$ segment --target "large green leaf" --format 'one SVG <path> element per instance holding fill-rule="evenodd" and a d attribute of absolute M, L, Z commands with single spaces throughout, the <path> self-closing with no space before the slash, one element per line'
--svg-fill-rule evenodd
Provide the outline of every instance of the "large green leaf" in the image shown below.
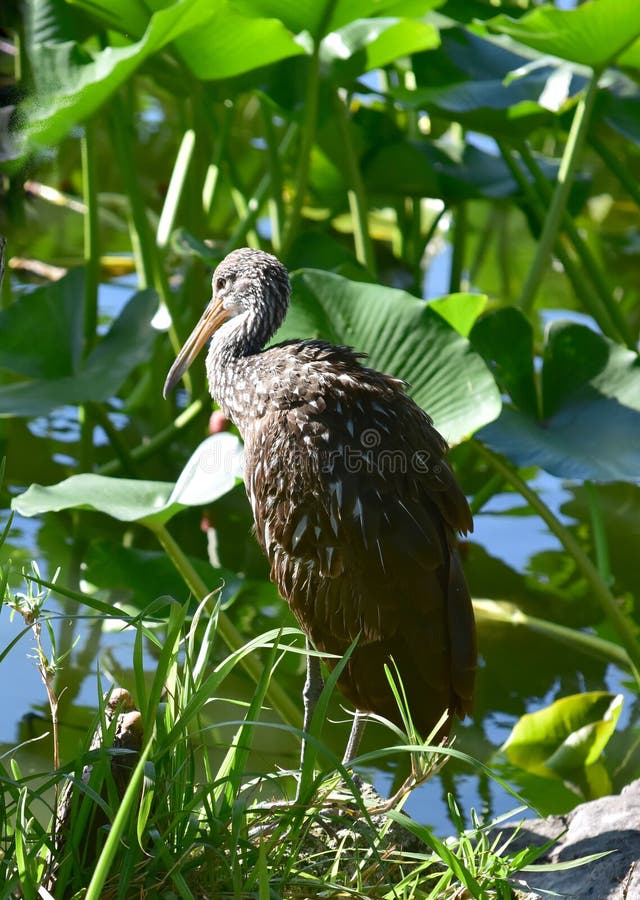
<path fill-rule="evenodd" d="M 486 22 L 491 28 L 541 52 L 596 68 L 616 62 L 625 65 L 640 65 L 640 4 L 635 0 L 591 0 L 573 10 L 561 10 L 549 5 L 539 8 L 516 20 L 502 14 Z"/>
<path fill-rule="evenodd" d="M 519 311 L 512 307 L 506 307 L 483 317 L 476 322 L 471 333 L 472 344 L 479 351 L 490 366 L 501 386 L 507 391 L 517 407 L 535 417 L 537 410 L 536 388 L 534 378 L 533 343 L 533 329 L 527 318 Z"/>
<path fill-rule="evenodd" d="M 203 505 L 214 501 L 232 489 L 241 473 L 242 447 L 238 437 L 224 431 L 210 436 L 202 442 L 191 457 L 176 484 L 109 477 L 86 473 L 73 476 L 53 486 L 34 485 L 12 501 L 12 508 L 22 515 L 29 516 L 68 509 L 82 509 L 100 511 L 122 522 L 138 522 L 150 527 L 166 522 L 185 507 Z"/>
<path fill-rule="evenodd" d="M 342 81 L 353 78 L 365 71 L 383 67 L 399 57 L 438 46 L 439 40 L 439 33 L 433 25 L 412 19 L 381 17 L 370 19 L 359 19 L 350 22 L 342 28 L 327 35 L 322 41 L 320 55 L 322 63 L 331 69 L 334 79 Z"/>
<path fill-rule="evenodd" d="M 532 65 L 530 57 L 516 53 L 490 39 L 459 27 L 442 31 L 442 46 L 435 50 L 418 54 L 414 57 L 415 89 L 409 90 L 402 86 L 390 87 L 389 92 L 395 100 L 411 109 L 426 110 L 432 115 L 460 122 L 471 129 L 512 138 L 516 134 L 522 135 L 539 126 L 550 123 L 558 112 L 562 112 L 585 83 L 583 78 L 552 62 Z"/>
<path fill-rule="evenodd" d="M 54 379 L 73 374 L 76 370 L 82 354 L 84 269 L 74 269 L 58 281 L 47 284 L 17 298 L 13 304 L 0 312 L 0 368 L 28 378 Z"/>
<path fill-rule="evenodd" d="M 441 4 L 444 0 L 236 0 L 236 5 L 242 12 L 281 19 L 288 29 L 295 33 L 307 31 L 317 39 L 330 32 L 335 32 L 350 22 L 360 19 L 365 19 L 375 15 L 404 16 L 422 16 L 430 9 Z"/>
<path fill-rule="evenodd" d="M 26 124 L 23 137 L 40 145 L 57 143 L 73 125 L 84 120 L 103 104 L 112 94 L 149 57 L 174 41 L 185 62 L 199 78 L 225 78 L 304 51 L 280 21 L 239 14 L 231 0 L 221 0 L 214 4 L 207 0 L 179 0 L 169 6 L 148 3 L 157 7 L 140 39 L 125 46 L 110 46 L 92 56 L 81 46 L 72 41 L 36 44 L 32 50 L 35 69 L 42 77 L 36 81 L 36 95 L 25 107 Z M 132 19 L 132 28 L 139 30 L 141 23 L 141 10 L 137 5 L 125 19 Z M 106 15 L 103 5 L 98 7 L 99 17 Z M 90 10 L 92 4 L 81 4 Z M 126 21 L 121 27 L 126 31 Z"/>
<path fill-rule="evenodd" d="M 588 692 L 563 698 L 536 712 L 524 715 L 516 724 L 502 748 L 511 762 L 535 774 L 554 777 L 566 777 L 597 762 L 614 731 L 621 711 L 623 700 L 622 695 L 605 692 Z"/>
<path fill-rule="evenodd" d="M 520 335 L 529 327 L 521 313 L 515 310 L 502 310 L 479 320 L 472 332 L 472 341 L 486 359 L 494 364 L 496 376 L 503 389 L 510 393 L 515 406 L 504 404 L 499 418 L 481 430 L 478 438 L 520 466 L 537 466 L 561 478 L 601 481 L 629 480 L 637 481 L 640 477 L 640 361 L 636 354 L 581 325 L 568 322 L 554 322 L 547 333 L 540 376 L 543 419 L 538 419 L 533 411 L 529 378 L 534 361 Z"/>
<path fill-rule="evenodd" d="M 107 401 L 115 394 L 135 367 L 147 361 L 157 334 L 150 324 L 157 307 L 157 297 L 154 290 L 141 291 L 133 295 L 107 333 L 83 362 L 77 362 L 81 322 L 83 274 L 72 272 L 59 282 L 41 288 L 36 294 L 34 304 L 24 297 L 15 313 L 12 307 L 6 311 L 7 327 L 0 339 L 0 362 L 22 374 L 37 374 L 43 377 L 13 383 L 0 387 L 0 417 L 45 415 L 61 405 Z M 61 362 L 58 371 L 72 370 L 72 374 L 58 378 L 52 358 L 56 349 L 56 336 L 68 323 L 69 333 L 60 343 Z M 42 354 L 43 364 L 38 368 L 35 354 L 27 344 L 29 329 L 32 333 L 32 345 Z M 33 335 L 42 335 L 41 341 L 35 342 Z"/>
<path fill-rule="evenodd" d="M 376 368 L 407 380 L 411 384 L 410 394 L 433 418 L 436 425 L 449 442 L 456 443 L 497 416 L 500 408 L 500 398 L 495 382 L 483 361 L 472 349 L 469 343 L 426 303 L 396 289 L 350 281 L 337 275 L 313 270 L 303 270 L 293 275 L 293 301 L 287 320 L 275 339 L 318 337 L 339 344 L 350 345 L 369 354 L 369 363 Z M 466 304 L 467 296 L 460 294 L 457 303 Z"/>
<path fill-rule="evenodd" d="M 304 48 L 278 19 L 243 15 L 237 11 L 233 3 L 219 1 L 211 6 L 215 11 L 213 17 L 200 28 L 195 29 L 180 37 L 174 44 L 183 61 L 197 78 L 204 80 L 228 78 L 291 56 L 305 54 Z"/>

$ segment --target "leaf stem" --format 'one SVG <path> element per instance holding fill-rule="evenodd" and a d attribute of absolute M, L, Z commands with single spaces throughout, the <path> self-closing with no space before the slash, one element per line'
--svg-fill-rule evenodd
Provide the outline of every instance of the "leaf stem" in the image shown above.
<path fill-rule="evenodd" d="M 138 463 L 150 457 L 167 445 L 171 443 L 177 434 L 203 411 L 208 395 L 204 394 L 195 400 L 176 417 L 172 423 L 141 444 L 128 452 L 129 459 L 134 463 Z M 113 459 L 99 467 L 96 471 L 97 474 L 113 476 L 119 473 L 123 467 L 123 459 Z"/>
<path fill-rule="evenodd" d="M 241 220 L 227 241 L 226 247 L 228 251 L 244 244 L 247 233 L 254 227 L 258 213 L 271 189 L 271 175 L 268 171 L 261 179 L 252 195 L 253 202 L 248 206 L 246 214 Z M 288 128 L 281 141 L 278 151 L 279 161 L 285 157 L 299 127 L 293 122 Z"/>
<path fill-rule="evenodd" d="M 149 526 L 193 595 L 200 602 L 211 593 L 190 562 L 164 525 L 155 523 Z M 301 716 L 298 708 L 288 695 L 275 680 L 271 680 L 267 692 L 267 697 L 284 722 L 294 727 L 300 727 Z M 244 644 L 242 636 L 225 612 L 221 610 L 218 619 L 218 632 L 227 646 L 232 652 L 241 649 Z M 264 669 L 253 656 L 242 656 L 241 663 L 255 684 L 259 684 Z"/>
<path fill-rule="evenodd" d="M 110 123 L 116 160 L 123 182 L 124 187 L 129 203 L 133 227 L 131 231 L 131 239 L 137 264 L 139 285 L 141 289 L 154 287 L 154 242 L 144 206 L 138 187 L 134 169 L 131 163 L 131 145 L 125 130 L 130 127 L 132 119 L 127 114 L 121 97 L 117 93 L 113 96 Z"/>
<path fill-rule="evenodd" d="M 625 615 L 595 566 L 566 527 L 557 518 L 536 492 L 531 489 L 508 463 L 476 439 L 472 439 L 476 451 L 521 494 L 538 514 L 572 557 L 588 582 L 594 595 L 598 600 L 606 616 L 618 634 L 621 644 L 625 648 L 636 681 L 640 686 L 640 647 L 634 633 L 632 624 Z"/>
<path fill-rule="evenodd" d="M 284 218 L 284 208 L 282 192 L 282 170 L 275 130 L 269 107 L 265 99 L 261 97 L 260 104 L 264 126 L 270 187 L 269 206 L 271 225 L 271 242 L 275 252 L 279 253 L 281 249 Z"/>
<path fill-rule="evenodd" d="M 499 473 L 494 473 L 488 480 L 483 483 L 481 487 L 472 498 L 469 505 L 473 516 L 477 515 L 486 504 L 497 493 L 498 493 L 504 484 L 504 477 Z"/>
<path fill-rule="evenodd" d="M 201 117 L 211 133 L 211 141 L 215 147 L 212 160 L 208 166 L 202 191 L 202 204 L 205 215 L 210 216 L 214 203 L 218 186 L 220 182 L 220 173 L 222 160 L 226 151 L 233 118 L 234 108 L 232 102 L 225 102 L 223 109 L 222 123 L 215 125 L 212 121 L 204 103 Z"/>
<path fill-rule="evenodd" d="M 466 203 L 460 202 L 455 210 L 453 249 L 449 283 L 449 293 L 458 293 L 461 289 L 464 265 L 467 231 L 467 210 Z"/>
<path fill-rule="evenodd" d="M 549 256 L 555 244 L 563 214 L 565 210 L 573 180 L 588 129 L 593 107 L 598 90 L 599 70 L 594 70 L 587 87 L 580 100 L 576 109 L 558 174 L 558 178 L 549 210 L 546 216 L 534 259 L 522 289 L 518 305 L 527 314 L 532 306 L 541 281 L 545 273 Z"/>
<path fill-rule="evenodd" d="M 525 627 L 559 641 L 575 649 L 585 652 L 594 657 L 610 662 L 626 670 L 630 668 L 629 658 L 624 649 L 617 644 L 588 633 L 540 618 L 528 615 L 515 605 L 509 602 L 480 599 L 473 599 L 473 607 L 478 619 L 503 622 L 515 626 Z"/>
<path fill-rule="evenodd" d="M 565 209 L 562 215 L 562 229 L 566 232 L 585 271 L 590 278 L 592 287 L 600 299 L 602 305 L 614 326 L 615 330 L 613 337 L 622 339 L 629 349 L 636 350 L 635 342 L 618 304 L 612 296 L 603 274 L 588 246 L 581 236 L 579 231 L 570 215 Z M 522 160 L 533 177 L 535 186 L 542 196 L 544 203 L 550 202 L 552 192 L 550 185 L 544 175 L 527 145 L 524 143 L 519 147 Z"/>
<path fill-rule="evenodd" d="M 116 429 L 110 419 L 108 413 L 100 403 L 88 403 L 86 408 L 89 415 L 104 431 L 118 459 L 121 468 L 131 477 L 136 477 L 136 466 L 129 450 L 120 438 Z"/>
<path fill-rule="evenodd" d="M 318 109 L 320 78 L 320 54 L 321 42 L 324 31 L 331 18 L 337 0 L 325 0 L 325 4 L 317 30 L 313 37 L 313 52 L 310 58 L 305 103 L 305 116 L 297 170 L 295 180 L 293 201 L 283 235 L 281 255 L 286 259 L 299 230 L 309 177 L 311 154 L 315 140 L 318 116 Z"/>
<path fill-rule="evenodd" d="M 573 287 L 575 294 L 585 308 L 594 318 L 604 333 L 611 336 L 616 336 L 616 330 L 607 310 L 596 293 L 592 284 L 585 276 L 558 236 L 556 240 L 555 251 Z M 515 159 L 515 154 L 502 142 L 498 141 L 498 145 L 505 162 L 519 186 L 529 206 L 530 211 L 542 228 L 546 213 L 545 206 L 534 186 L 521 169 Z"/>
<path fill-rule="evenodd" d="M 376 272 L 376 265 L 374 252 L 368 225 L 368 207 L 365 190 L 354 145 L 348 108 L 348 99 L 346 91 L 339 87 L 333 94 L 333 104 L 344 153 L 344 161 L 350 185 L 348 189 L 348 199 L 353 225 L 353 231 L 356 257 L 361 264 L 367 268 L 369 272 L 375 276 Z"/>
<path fill-rule="evenodd" d="M 183 192 L 190 166 L 196 141 L 195 130 L 187 129 L 184 133 L 178 151 L 171 175 L 159 221 L 156 234 L 156 242 L 159 248 L 164 248 L 168 245 L 170 236 L 173 228 L 178 208 Z"/>
<path fill-rule="evenodd" d="M 100 258 L 98 232 L 98 203 L 95 140 L 95 123 L 90 119 L 85 125 L 81 143 L 83 199 L 85 207 L 84 222 L 84 252 L 85 274 L 84 309 L 84 323 L 83 327 L 84 339 L 83 356 L 87 356 L 95 345 L 98 315 L 98 291 Z"/>
<path fill-rule="evenodd" d="M 151 229 L 143 199 L 139 187 L 135 169 L 132 165 L 133 150 L 127 129 L 131 127 L 132 118 L 126 111 L 121 97 L 117 94 L 113 96 L 110 121 L 116 159 L 129 202 L 133 227 L 131 231 L 131 239 L 137 263 L 140 288 L 155 287 L 163 303 L 169 311 L 171 322 L 169 333 L 170 340 L 175 353 L 179 352 L 181 343 L 174 325 L 179 318 L 173 301 L 174 297 L 169 287 L 158 247 Z M 189 375 L 185 372 L 185 381 L 190 389 Z"/>
<path fill-rule="evenodd" d="M 600 575 L 605 584 L 610 585 L 613 580 L 610 564 L 606 531 L 596 486 L 588 480 L 584 485 L 586 491 L 597 564 Z"/>
<path fill-rule="evenodd" d="M 637 205 L 640 207 L 640 186 L 629 170 L 620 161 L 616 156 L 595 133 L 589 136 L 589 141 L 593 148 L 627 191 Z"/>

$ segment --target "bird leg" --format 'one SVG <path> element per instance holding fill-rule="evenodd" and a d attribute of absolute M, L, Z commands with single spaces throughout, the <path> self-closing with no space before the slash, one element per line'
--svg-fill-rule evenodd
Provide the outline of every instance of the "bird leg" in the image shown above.
<path fill-rule="evenodd" d="M 307 659 L 306 678 L 303 690 L 303 702 L 304 708 L 303 729 L 305 733 L 302 742 L 300 764 L 300 769 L 302 770 L 307 750 L 307 742 L 306 735 L 310 729 L 313 716 L 317 703 L 324 686 L 319 657 L 312 652 L 313 648 L 309 639 L 306 639 Z"/>
<path fill-rule="evenodd" d="M 357 754 L 361 739 L 365 729 L 368 717 L 367 713 L 357 710 L 355 714 L 349 738 L 342 762 L 344 766 L 347 766 Z"/>

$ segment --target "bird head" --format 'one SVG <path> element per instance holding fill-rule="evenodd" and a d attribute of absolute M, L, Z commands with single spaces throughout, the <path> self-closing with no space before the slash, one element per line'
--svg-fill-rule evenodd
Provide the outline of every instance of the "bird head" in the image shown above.
<path fill-rule="evenodd" d="M 245 353 L 257 352 L 275 332 L 284 319 L 289 302 L 290 284 L 287 270 L 275 256 L 262 251 L 249 248 L 242 248 L 232 252 L 223 259 L 214 271 L 212 279 L 212 297 L 199 321 L 185 342 L 167 376 L 162 395 L 167 396 L 189 367 L 208 340 L 224 323 L 234 319 L 232 332 L 242 337 L 242 348 Z"/>

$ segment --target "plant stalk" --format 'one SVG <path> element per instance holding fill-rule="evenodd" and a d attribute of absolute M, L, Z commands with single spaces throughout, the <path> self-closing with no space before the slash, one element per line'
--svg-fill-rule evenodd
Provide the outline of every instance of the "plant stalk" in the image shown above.
<path fill-rule="evenodd" d="M 127 132 L 131 119 L 127 114 L 121 97 L 117 93 L 112 100 L 111 117 L 111 130 L 116 158 L 130 206 L 133 225 L 131 239 L 137 263 L 140 288 L 155 287 L 163 303 L 169 311 L 171 322 L 169 330 L 170 341 L 175 353 L 179 353 L 182 343 L 174 327 L 178 317 L 173 295 L 169 287 L 158 247 L 152 232 L 132 161 L 133 153 L 130 138 Z M 188 373 L 185 373 L 185 383 L 191 388 Z"/>
<path fill-rule="evenodd" d="M 636 344 L 618 304 L 612 296 L 601 269 L 596 261 L 587 244 L 583 239 L 571 216 L 565 209 L 562 216 L 562 228 L 566 233 L 586 273 L 590 277 L 591 284 L 614 327 L 614 332 L 611 336 L 624 342 L 629 349 L 636 351 Z M 552 193 L 550 185 L 525 142 L 519 148 L 522 160 L 533 177 L 535 186 L 542 196 L 545 203 L 550 201 Z"/>
<path fill-rule="evenodd" d="M 463 275 L 467 230 L 467 214 L 466 203 L 460 202 L 457 207 L 455 212 L 453 249 L 449 285 L 449 293 L 458 293 L 461 289 Z"/>
<path fill-rule="evenodd" d="M 200 602 L 211 593 L 190 562 L 164 525 L 154 523 L 150 528 L 169 557 L 195 598 Z M 267 697 L 284 722 L 296 728 L 300 727 L 301 717 L 299 709 L 276 681 L 272 680 L 267 689 Z M 224 611 L 220 610 L 218 621 L 218 633 L 231 651 L 239 650 L 244 644 L 242 636 Z M 262 673 L 262 665 L 252 656 L 244 656 L 240 662 L 255 684 L 259 684 Z"/>
<path fill-rule="evenodd" d="M 268 171 L 261 179 L 252 195 L 254 202 L 248 207 L 246 215 L 239 223 L 229 238 L 226 244 L 227 251 L 243 245 L 247 234 L 254 226 L 258 214 L 271 188 L 271 175 Z M 278 155 L 280 161 L 285 158 L 299 127 L 293 122 L 286 131 L 280 143 Z"/>
<path fill-rule="evenodd" d="M 314 44 L 309 69 L 305 102 L 305 116 L 298 165 L 295 180 L 293 201 L 283 235 L 281 255 L 286 259 L 298 234 L 309 177 L 311 154 L 315 140 L 317 126 L 320 76 L 320 50 L 323 33 L 330 20 L 337 0 L 327 0 L 316 33 L 313 37 Z"/>
<path fill-rule="evenodd" d="M 575 293 L 584 307 L 594 318 L 604 333 L 608 335 L 616 335 L 616 329 L 611 319 L 607 308 L 603 305 L 592 284 L 585 276 L 558 236 L 556 242 L 555 251 L 573 287 Z M 523 193 L 531 211 L 541 227 L 545 220 L 546 210 L 534 187 L 516 162 L 512 151 L 498 140 L 498 145 L 504 160 Z"/>
<path fill-rule="evenodd" d="M 593 635 L 563 625 L 526 614 L 516 606 L 508 602 L 482 599 L 473 599 L 473 606 L 478 620 L 484 619 L 527 628 L 542 634 L 596 658 L 610 662 L 627 671 L 630 667 L 629 657 L 625 650 L 617 644 Z"/>
<path fill-rule="evenodd" d="M 620 608 L 614 597 L 595 566 L 566 527 L 562 524 L 539 496 L 526 484 L 509 464 L 483 444 L 473 438 L 473 445 L 481 456 L 492 465 L 495 470 L 522 495 L 543 520 L 573 558 L 589 584 L 594 595 L 598 600 L 607 618 L 616 631 L 627 654 L 636 681 L 640 686 L 640 647 L 633 631 L 633 626 Z"/>
<path fill-rule="evenodd" d="M 550 207 L 545 219 L 542 233 L 539 239 L 535 256 L 519 298 L 519 307 L 527 314 L 532 307 L 538 288 L 545 273 L 549 257 L 555 244 L 589 125 L 595 100 L 598 90 L 599 70 L 594 70 L 586 90 L 580 100 L 576 109 L 558 174 L 558 179 L 553 195 Z"/>
<path fill-rule="evenodd" d="M 348 191 L 348 197 L 353 226 L 353 230 L 356 259 L 375 276 L 376 268 L 374 251 L 368 225 L 368 207 L 365 190 L 354 145 L 348 107 L 348 98 L 344 89 L 338 89 L 333 96 L 333 104 L 339 131 L 343 146 L 345 165 L 350 184 Z"/>
<path fill-rule="evenodd" d="M 159 248 L 165 248 L 168 244 L 177 213 L 178 208 L 184 189 L 196 141 L 196 135 L 194 129 L 189 129 L 184 132 L 172 171 L 165 199 L 158 224 L 156 235 L 156 242 Z"/>
<path fill-rule="evenodd" d="M 282 192 L 283 183 L 281 162 L 279 154 L 276 133 L 268 105 L 265 100 L 261 99 L 260 103 L 264 125 L 270 187 L 269 207 L 271 224 L 271 242 L 275 252 L 279 253 L 281 249 L 284 218 L 284 208 Z"/>
<path fill-rule="evenodd" d="M 172 423 L 141 444 L 129 451 L 128 456 L 129 460 L 138 463 L 150 457 L 167 445 L 171 443 L 177 434 L 202 412 L 205 407 L 207 394 L 195 400 L 175 418 Z M 108 461 L 96 470 L 97 474 L 113 476 L 119 473 L 123 468 L 123 459 L 119 458 Z"/>
<path fill-rule="evenodd" d="M 593 482 L 587 481 L 584 485 L 587 496 L 597 565 L 600 575 L 605 584 L 610 585 L 613 580 L 610 563 L 606 531 L 596 487 Z"/>
<path fill-rule="evenodd" d="M 90 120 L 85 123 L 84 131 L 81 143 L 83 199 L 85 207 L 84 222 L 84 254 L 85 272 L 84 317 L 83 331 L 84 337 L 83 356 L 87 356 L 95 345 L 98 316 L 98 293 L 100 258 L 98 231 L 98 204 L 95 133 L 95 123 Z"/>

